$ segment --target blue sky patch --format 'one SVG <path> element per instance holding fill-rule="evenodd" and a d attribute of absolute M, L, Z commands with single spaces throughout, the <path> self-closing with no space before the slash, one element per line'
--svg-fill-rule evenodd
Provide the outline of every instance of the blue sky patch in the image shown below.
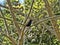
<path fill-rule="evenodd" d="M 4 5 L 5 1 L 6 0 L 0 0 L 0 4 L 3 5 Z"/>
<path fill-rule="evenodd" d="M 22 5 L 24 2 L 24 0 L 19 0 L 19 1 Z"/>

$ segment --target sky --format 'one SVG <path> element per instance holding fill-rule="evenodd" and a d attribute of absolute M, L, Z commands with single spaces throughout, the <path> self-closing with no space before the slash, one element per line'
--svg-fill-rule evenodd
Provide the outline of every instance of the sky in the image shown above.
<path fill-rule="evenodd" d="M 4 5 L 5 1 L 6 0 L 0 0 L 0 4 L 3 5 Z"/>
<path fill-rule="evenodd" d="M 23 4 L 24 2 L 24 0 L 19 0 L 19 2 Z"/>

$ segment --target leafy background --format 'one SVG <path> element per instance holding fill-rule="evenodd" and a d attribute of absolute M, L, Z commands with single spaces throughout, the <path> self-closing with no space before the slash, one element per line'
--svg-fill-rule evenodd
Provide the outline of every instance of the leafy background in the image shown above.
<path fill-rule="evenodd" d="M 10 2 L 13 8 L 13 12 L 16 18 L 16 22 L 19 23 L 17 25 L 19 25 L 20 29 L 24 29 L 25 32 L 23 38 L 22 36 L 23 40 L 23 45 L 60 45 L 60 41 L 57 39 L 55 35 L 56 35 L 56 33 L 53 27 L 52 26 L 51 19 L 50 19 L 48 11 L 46 10 L 47 8 L 46 9 L 45 4 L 43 0 L 33 0 L 35 1 L 31 0 L 20 0 L 22 1 L 18 0 L 9 0 L 12 2 Z M 7 0 L 1 0 L 0 5 L 0 45 L 15 45 L 15 44 L 14 44 L 16 40 L 16 44 L 17 45 L 19 45 L 19 35 L 18 35 L 16 24 L 15 26 L 14 22 L 11 12 L 12 14 L 11 9 L 7 8 L 10 7 L 7 5 L 9 5 Z M 56 20 L 59 30 L 60 32 L 60 2 L 59 4 L 60 0 L 48 0 L 49 4 L 50 4 L 55 17 L 54 19 Z M 25 26 L 31 18 L 32 22 L 32 23 L 30 27 Z"/>

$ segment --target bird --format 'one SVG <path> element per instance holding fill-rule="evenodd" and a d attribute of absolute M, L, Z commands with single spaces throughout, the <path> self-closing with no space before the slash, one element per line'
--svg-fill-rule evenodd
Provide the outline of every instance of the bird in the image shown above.
<path fill-rule="evenodd" d="M 25 25 L 28 27 L 31 25 L 32 21 L 33 20 L 29 20 L 29 22 Z"/>

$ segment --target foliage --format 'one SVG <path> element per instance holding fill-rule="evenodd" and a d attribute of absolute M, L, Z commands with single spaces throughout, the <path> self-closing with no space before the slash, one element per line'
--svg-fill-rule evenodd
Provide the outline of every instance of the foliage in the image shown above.
<path fill-rule="evenodd" d="M 29 45 L 60 45 L 60 41 L 57 39 L 55 35 L 56 35 L 56 34 L 52 26 L 51 20 L 51 16 L 50 18 L 48 12 L 46 9 L 45 4 L 43 0 L 33 0 L 35 1 L 31 0 L 25 0 L 25 3 L 24 4 L 20 4 L 18 0 L 17 1 L 15 0 L 10 0 L 11 2 L 12 7 L 13 9 L 13 14 L 15 15 L 16 19 L 16 20 L 15 22 L 13 18 L 14 18 L 12 15 L 12 11 L 11 13 L 12 10 L 8 8 L 10 7 L 8 5 L 10 4 L 6 3 L 9 1 L 6 2 L 5 6 L 1 6 L 5 9 L 2 10 L 0 7 L 0 28 L 2 28 L 2 30 L 0 29 L 1 30 L 0 33 L 0 44 L 3 45 L 14 45 L 14 44 L 16 40 L 17 45 L 19 44 L 19 38 L 21 37 L 18 37 L 22 35 L 18 35 L 22 32 L 19 33 L 17 30 L 18 30 L 17 27 L 14 22 L 18 23 L 16 24 L 19 25 L 19 29 L 21 29 L 19 31 L 23 30 L 22 31 L 24 32 L 25 38 L 23 35 L 22 39 L 23 37 L 23 41 L 24 45 L 28 44 Z M 59 0 L 48 0 L 48 1 L 52 8 L 52 12 L 54 13 L 55 17 L 55 18 L 57 21 L 58 28 L 60 29 L 60 18 L 59 15 L 60 17 L 60 8 L 59 4 L 60 6 Z M 30 27 L 27 27 L 26 25 L 31 18 L 32 22 L 32 23 Z M 58 19 L 57 17 L 58 17 L 59 17 Z"/>

